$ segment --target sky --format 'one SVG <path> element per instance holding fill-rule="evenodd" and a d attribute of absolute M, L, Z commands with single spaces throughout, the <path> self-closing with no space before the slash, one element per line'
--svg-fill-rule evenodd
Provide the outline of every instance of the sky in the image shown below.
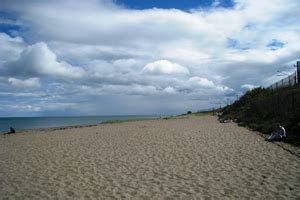
<path fill-rule="evenodd" d="M 293 64 L 300 59 L 300 20 L 300 0 L 192 0 L 188 1 L 176 0 L 91 0 L 84 1 L 66 0 L 45 1 L 41 0 L 0 0 L 0 117 L 31 116 L 103 115 L 152 114 L 169 115 L 220 107 L 231 103 L 247 91 L 255 87 L 265 87 L 282 78 L 276 71 L 280 71 L 288 74 L 294 71 Z"/>

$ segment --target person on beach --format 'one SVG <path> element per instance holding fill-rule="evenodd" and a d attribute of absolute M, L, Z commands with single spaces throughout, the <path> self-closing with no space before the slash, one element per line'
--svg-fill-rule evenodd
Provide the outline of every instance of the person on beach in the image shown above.
<path fill-rule="evenodd" d="M 10 133 L 15 133 L 16 132 L 14 128 L 10 127 Z"/>
<path fill-rule="evenodd" d="M 15 129 L 12 127 L 10 127 L 10 131 L 6 133 L 3 134 L 11 134 L 16 133 Z"/>
<path fill-rule="evenodd" d="M 273 141 L 281 141 L 285 139 L 286 137 L 286 132 L 284 127 L 279 124 L 277 131 L 272 133 L 271 134 L 267 139 L 266 137 L 266 141 L 272 142 Z"/>
<path fill-rule="evenodd" d="M 280 125 L 279 124 L 279 128 L 278 132 L 279 130 L 279 134 L 283 140 L 284 139 L 286 138 L 286 131 L 284 127 Z"/>

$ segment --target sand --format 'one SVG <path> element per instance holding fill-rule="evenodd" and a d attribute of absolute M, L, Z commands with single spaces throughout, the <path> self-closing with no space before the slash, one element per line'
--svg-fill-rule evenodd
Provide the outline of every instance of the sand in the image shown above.
<path fill-rule="evenodd" d="M 300 199 L 300 158 L 294 155 L 275 144 L 266 142 L 257 134 L 233 123 L 219 124 L 214 116 L 205 116 L 176 119 L 162 120 L 151 120 L 121 123 L 78 128 L 71 128 L 63 130 L 39 130 L 0 136 L 0 199 L 12 198 L 27 199 L 173 199 L 281 199 Z"/>

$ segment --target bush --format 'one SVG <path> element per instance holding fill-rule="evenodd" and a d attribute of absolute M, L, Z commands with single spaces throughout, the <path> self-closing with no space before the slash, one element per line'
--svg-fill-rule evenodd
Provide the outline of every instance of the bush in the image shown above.
<path fill-rule="evenodd" d="M 287 131 L 288 137 L 286 142 L 296 145 L 300 145 L 300 126 L 299 122 L 300 116 L 300 86 L 288 87 L 272 91 L 261 88 L 257 88 L 249 91 L 244 95 L 237 101 L 230 105 L 223 108 L 221 112 L 222 112 L 221 119 L 237 119 L 239 122 L 239 126 L 247 126 L 252 129 L 263 133 L 268 134 L 275 130 L 279 123 L 283 125 Z"/>

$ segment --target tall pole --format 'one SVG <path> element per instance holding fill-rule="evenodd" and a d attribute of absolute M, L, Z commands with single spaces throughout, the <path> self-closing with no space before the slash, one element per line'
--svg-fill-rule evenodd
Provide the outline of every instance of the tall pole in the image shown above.
<path fill-rule="evenodd" d="M 297 84 L 300 84 L 300 61 L 297 61 Z"/>

